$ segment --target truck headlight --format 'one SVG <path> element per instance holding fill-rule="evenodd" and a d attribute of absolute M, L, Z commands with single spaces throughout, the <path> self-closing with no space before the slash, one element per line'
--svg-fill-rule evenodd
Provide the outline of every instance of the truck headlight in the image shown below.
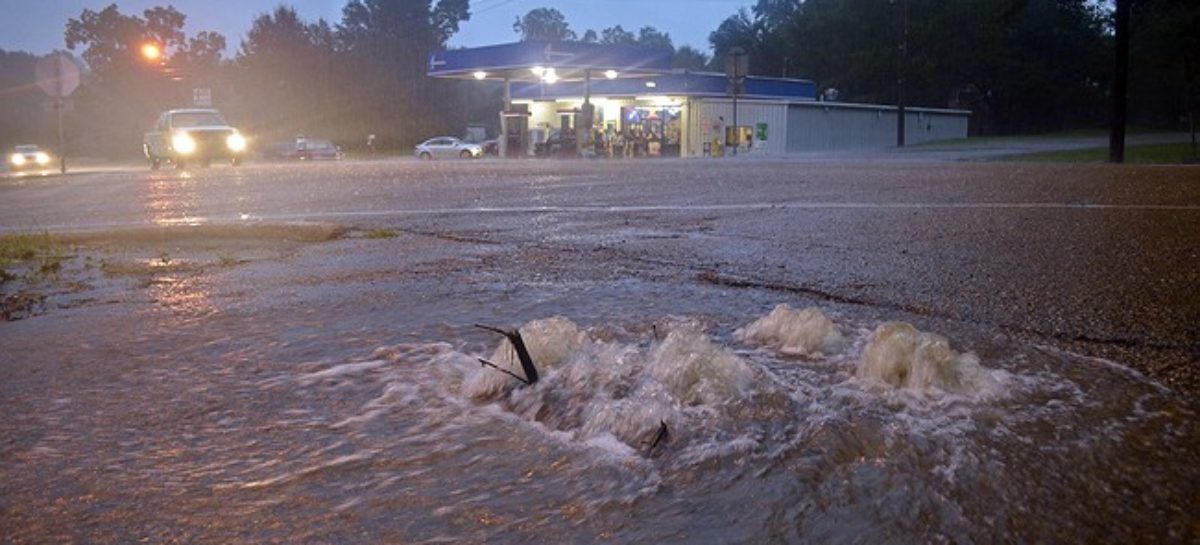
<path fill-rule="evenodd" d="M 226 142 L 228 148 L 234 152 L 240 152 L 246 150 L 247 144 L 245 138 L 238 133 L 233 133 L 227 137 Z"/>
<path fill-rule="evenodd" d="M 23 154 L 18 153 L 16 154 L 12 154 L 10 158 L 11 163 L 15 166 L 22 166 L 25 164 L 26 160 Z"/>
<path fill-rule="evenodd" d="M 196 143 L 194 139 L 185 132 L 181 132 L 174 135 L 171 140 L 173 149 L 177 152 L 184 155 L 192 153 L 196 150 Z"/>
<path fill-rule="evenodd" d="M 47 153 L 42 152 L 38 152 L 35 159 L 38 164 L 43 166 L 48 164 L 50 162 L 50 158 Z"/>

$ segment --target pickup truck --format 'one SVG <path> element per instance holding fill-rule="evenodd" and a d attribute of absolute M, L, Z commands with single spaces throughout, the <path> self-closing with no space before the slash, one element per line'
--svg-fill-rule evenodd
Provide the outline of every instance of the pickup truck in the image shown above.
<path fill-rule="evenodd" d="M 239 165 L 247 152 L 247 141 L 237 130 L 229 125 L 216 109 L 179 109 L 166 111 L 160 115 L 153 129 L 144 135 L 143 149 L 152 169 L 159 169 L 163 162 L 169 161 L 177 168 L 183 168 L 187 163 L 196 162 L 206 167 L 215 159 L 229 160 L 233 166 Z"/>

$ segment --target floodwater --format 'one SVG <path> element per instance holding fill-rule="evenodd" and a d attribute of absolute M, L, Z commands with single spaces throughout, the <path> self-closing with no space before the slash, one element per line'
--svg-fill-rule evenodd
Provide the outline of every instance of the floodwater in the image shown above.
<path fill-rule="evenodd" d="M 35 315 L 1 325 L 0 543 L 1109 543 L 1200 543 L 1200 428 L 1197 399 L 1124 365 L 1069 351 L 1089 342 L 1135 354 L 1140 370 L 1173 369 L 1194 378 L 1194 324 L 1196 200 L 1188 172 L 1093 169 L 1074 176 L 1059 169 L 880 167 L 678 164 L 559 176 L 553 163 L 499 167 L 539 176 L 493 174 L 467 167 L 412 163 L 207 171 L 9 187 L 4 227 L 174 225 L 208 221 L 334 221 L 395 230 L 388 239 L 277 236 L 261 245 L 195 240 L 183 254 L 170 244 L 126 262 L 101 251 L 90 270 L 64 264 L 65 283 Z M 523 377 L 504 338 L 475 324 L 520 329 L 541 377 L 531 386 L 479 362 L 480 357 Z"/>
<path fill-rule="evenodd" d="M 73 335 L 84 351 L 41 346 L 43 372 L 28 379 L 49 397 L 13 394 L 8 401 L 21 409 L 6 425 L 3 517 L 7 542 L 350 543 L 643 543 L 1186 542 L 1197 538 L 1197 421 L 1193 405 L 1126 367 L 951 324 L 936 332 L 848 307 L 779 304 L 779 293 L 636 281 L 459 284 L 427 278 L 409 283 L 401 306 L 385 300 L 372 304 L 320 286 L 251 296 L 249 282 L 273 268 L 150 283 L 157 304 L 133 312 L 140 326 L 85 332 L 59 313 L 41 316 L 43 329 Z M 531 386 L 479 363 L 481 357 L 521 375 L 507 340 L 472 325 L 519 326 L 541 377 Z M 291 305 L 303 310 L 266 321 L 254 317 Z M 33 344 L 8 337 L 22 351 Z"/>

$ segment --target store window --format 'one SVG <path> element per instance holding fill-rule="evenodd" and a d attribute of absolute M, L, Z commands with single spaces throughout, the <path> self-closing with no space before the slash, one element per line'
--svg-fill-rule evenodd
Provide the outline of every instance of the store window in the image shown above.
<path fill-rule="evenodd" d="M 624 138 L 633 140 L 632 152 L 634 156 L 658 157 L 663 156 L 670 157 L 679 156 L 682 135 L 681 110 L 680 106 L 628 106 L 621 109 L 621 132 Z"/>

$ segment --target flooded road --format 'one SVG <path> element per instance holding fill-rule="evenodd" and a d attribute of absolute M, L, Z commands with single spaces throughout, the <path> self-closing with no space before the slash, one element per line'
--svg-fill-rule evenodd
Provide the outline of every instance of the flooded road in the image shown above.
<path fill-rule="evenodd" d="M 192 177 L 168 173 L 1 187 L 3 227 L 118 227 L 240 222 L 255 226 L 316 219 L 351 226 L 348 236 L 259 254 L 218 240 L 170 256 L 229 252 L 228 266 L 152 269 L 136 275 L 90 277 L 73 298 L 28 318 L 1 324 L 4 423 L 0 436 L 0 536 L 12 543 L 672 542 L 701 543 L 1125 542 L 1186 543 L 1199 539 L 1200 449 L 1194 370 L 1200 189 L 1190 171 L 961 165 L 728 164 L 685 163 L 601 165 L 548 162 L 524 165 L 385 163 L 205 170 Z M 519 327 L 542 377 L 530 387 L 477 361 L 481 357 L 521 375 L 503 338 L 474 326 Z M 89 246 L 80 251 L 114 261 L 113 248 Z"/>

